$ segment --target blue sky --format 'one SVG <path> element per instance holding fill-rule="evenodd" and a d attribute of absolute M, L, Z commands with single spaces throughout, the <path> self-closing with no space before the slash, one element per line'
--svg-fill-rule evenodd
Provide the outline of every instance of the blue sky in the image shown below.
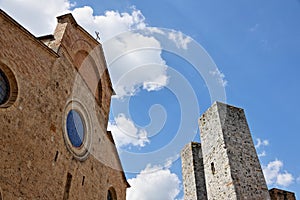
<path fill-rule="evenodd" d="M 300 108 L 298 104 L 300 100 L 298 72 L 300 74 L 300 1 L 296 0 L 281 1 L 277 0 L 254 0 L 204 1 L 194 0 L 182 1 L 174 0 L 154 1 L 80 0 L 75 1 L 51 0 L 47 13 L 40 1 L 30 0 L 25 3 L 19 1 L 0 0 L 0 7 L 36 35 L 53 33 L 55 25 L 55 17 L 60 14 L 71 11 L 79 23 L 90 32 L 99 31 L 106 53 L 110 51 L 113 36 L 125 31 L 147 27 L 157 27 L 175 30 L 178 43 L 181 32 L 187 44 L 196 43 L 201 45 L 208 53 L 218 68 L 215 74 L 225 90 L 227 103 L 244 108 L 254 141 L 270 188 L 277 187 L 293 191 L 300 195 L 300 178 L 299 141 Z M 126 155 L 147 155 L 168 148 L 168 144 L 172 143 L 177 136 L 184 133 L 179 131 L 183 118 L 188 112 L 187 119 L 191 124 L 186 130 L 187 137 L 199 141 L 199 131 L 197 131 L 197 117 L 211 105 L 212 101 L 204 76 L 199 75 L 191 63 L 182 54 L 178 55 L 163 48 L 162 41 L 151 38 L 140 37 L 141 40 L 129 38 L 132 43 L 139 43 L 133 48 L 152 46 L 156 50 L 144 50 L 126 56 L 121 62 L 129 64 L 123 69 L 118 68 L 118 61 L 112 64 L 111 75 L 116 88 L 122 74 L 127 74 L 128 78 L 120 81 L 120 90 L 115 88 L 120 98 L 113 98 L 110 126 L 118 135 L 123 133 L 117 128 L 118 124 L 125 125 L 124 132 L 134 132 L 129 139 L 124 136 L 118 136 L 120 154 L 133 188 L 130 192 L 131 199 L 158 199 L 152 196 L 143 197 L 138 192 L 149 186 L 142 187 L 143 180 L 148 179 L 155 183 L 165 182 L 157 177 L 164 177 L 166 185 L 173 183 L 176 187 L 168 188 L 173 194 L 164 194 L 167 199 L 182 199 L 180 159 L 176 159 L 178 152 L 170 147 L 173 162 L 169 162 L 170 157 L 155 160 L 150 156 L 133 168 L 126 164 Z M 189 82 L 184 85 L 179 82 L 175 72 L 183 76 L 183 80 Z M 140 69 L 134 69 L 132 74 L 128 73 L 132 64 L 138 65 Z M 189 96 L 185 88 L 191 89 L 196 98 Z M 190 104 L 190 112 L 183 109 L 185 104 Z M 139 61 L 130 62 L 130 57 L 142 59 Z M 173 89 L 179 83 L 178 88 L 184 87 L 179 91 Z M 185 94 L 186 100 L 177 98 Z M 195 98 L 198 108 L 193 108 Z M 154 176 L 148 175 L 151 171 L 155 171 Z"/>

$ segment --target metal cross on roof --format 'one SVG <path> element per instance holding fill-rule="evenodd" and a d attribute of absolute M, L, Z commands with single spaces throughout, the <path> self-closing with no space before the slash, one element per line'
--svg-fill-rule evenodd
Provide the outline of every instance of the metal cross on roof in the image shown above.
<path fill-rule="evenodd" d="M 100 40 L 99 32 L 95 31 L 96 35 L 96 40 Z"/>

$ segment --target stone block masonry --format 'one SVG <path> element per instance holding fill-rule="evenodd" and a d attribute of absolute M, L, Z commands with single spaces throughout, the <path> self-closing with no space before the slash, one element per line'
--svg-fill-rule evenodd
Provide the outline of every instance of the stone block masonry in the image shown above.
<path fill-rule="evenodd" d="M 200 133 L 202 144 L 202 148 L 204 168 L 208 199 L 225 199 L 230 200 L 236 199 L 240 200 L 247 199 L 262 199 L 266 200 L 270 198 L 262 170 L 258 158 L 252 139 L 245 115 L 243 109 L 216 102 L 203 114 L 199 121 L 200 129 Z"/>
<path fill-rule="evenodd" d="M 2 82 L 12 89 L 13 95 L 0 87 L 0 92 L 7 92 L 7 103 L 0 101 L 0 200 L 54 199 L 75 200 L 104 199 L 125 200 L 128 185 L 111 134 L 106 132 L 111 98 L 113 92 L 101 44 L 97 41 L 78 25 L 70 13 L 59 17 L 58 23 L 53 35 L 37 38 L 0 9 L 0 78 L 6 76 L 6 82 Z M 80 141 L 79 145 L 72 142 L 74 138 Z M 77 113 L 79 117 L 75 120 L 74 115 L 69 113 Z M 77 130 L 73 127 L 81 127 L 82 131 Z"/>
<path fill-rule="evenodd" d="M 186 145 L 181 153 L 183 182 L 184 188 L 184 200 L 277 200 L 296 200 L 295 193 L 274 188 L 268 191 L 266 184 L 258 158 L 252 139 L 243 109 L 216 102 L 203 114 L 199 121 L 200 129 L 201 143 L 192 142 Z"/>
<path fill-rule="evenodd" d="M 205 177 L 207 192 L 207 196 L 209 200 L 225 199 L 228 200 L 242 200 L 246 199 L 257 200 L 259 199 L 266 200 L 270 199 L 269 193 L 252 139 L 250 132 L 243 109 L 216 102 L 203 114 L 199 121 L 200 129 Z"/>
<path fill-rule="evenodd" d="M 184 147 L 184 148 L 181 153 L 182 163 L 183 167 L 182 170 L 184 189 L 184 200 L 207 200 L 207 194 L 206 190 L 204 172 L 203 159 L 201 149 L 201 145 L 202 144 L 193 142 L 188 144 Z"/>
<path fill-rule="evenodd" d="M 290 191 L 281 190 L 276 188 L 272 188 L 274 189 L 269 190 L 270 196 L 272 200 L 296 200 L 295 195 L 293 192 L 288 192 Z"/>

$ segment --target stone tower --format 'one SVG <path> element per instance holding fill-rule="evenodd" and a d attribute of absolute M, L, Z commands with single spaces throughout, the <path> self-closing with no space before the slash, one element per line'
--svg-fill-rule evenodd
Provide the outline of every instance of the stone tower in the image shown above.
<path fill-rule="evenodd" d="M 206 190 L 204 172 L 203 159 L 201 149 L 201 145 L 202 144 L 193 142 L 188 144 L 184 147 L 184 148 L 181 153 L 182 163 L 183 168 L 182 169 L 184 188 L 184 200 L 207 200 L 207 194 Z"/>
<path fill-rule="evenodd" d="M 217 199 L 236 200 L 250 199 L 253 200 L 266 200 L 270 199 L 269 193 L 253 142 L 243 109 L 216 102 L 202 115 L 199 122 L 201 139 L 201 146 L 203 158 L 205 177 L 207 192 L 207 196 L 209 200 Z"/>

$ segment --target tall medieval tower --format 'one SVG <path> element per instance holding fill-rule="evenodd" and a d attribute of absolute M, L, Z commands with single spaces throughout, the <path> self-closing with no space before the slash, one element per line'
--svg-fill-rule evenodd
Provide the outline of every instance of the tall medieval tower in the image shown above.
<path fill-rule="evenodd" d="M 196 185 L 206 185 L 207 197 L 203 194 L 197 196 L 197 198 L 185 194 L 185 200 L 197 199 L 206 200 L 216 200 L 220 199 L 233 200 L 241 200 L 245 199 L 258 200 L 256 199 L 266 200 L 270 199 L 269 193 L 266 184 L 263 174 L 253 142 L 243 109 L 242 109 L 216 102 L 203 114 L 199 121 L 201 138 L 201 147 L 199 144 L 198 148 L 193 147 L 193 143 L 189 155 L 185 154 L 186 148 L 183 151 L 182 161 L 183 165 L 183 174 L 185 190 L 190 191 L 194 190 L 193 185 L 188 184 L 189 179 L 193 179 L 197 182 Z M 190 159 L 198 159 L 199 165 L 193 165 L 192 171 L 188 172 L 186 164 Z M 203 153 L 195 156 L 195 152 L 199 152 L 199 147 Z M 202 175 L 199 178 L 198 174 L 204 174 L 204 179 Z"/>
<path fill-rule="evenodd" d="M 184 147 L 184 148 L 181 153 L 182 161 L 182 165 L 184 166 L 182 170 L 184 182 L 184 188 L 185 200 L 203 200 L 207 199 L 207 193 L 205 183 L 205 178 L 203 162 L 203 158 L 201 148 L 201 144 L 199 143 L 193 142 L 188 144 Z"/>

